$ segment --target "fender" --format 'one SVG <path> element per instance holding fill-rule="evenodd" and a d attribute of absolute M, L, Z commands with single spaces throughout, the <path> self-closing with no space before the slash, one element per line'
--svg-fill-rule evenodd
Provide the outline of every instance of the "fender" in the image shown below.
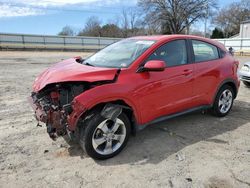
<path fill-rule="evenodd" d="M 130 98 L 129 97 L 130 95 L 123 86 L 118 84 L 114 83 L 112 84 L 108 84 L 101 86 L 96 87 L 85 92 L 74 98 L 73 102 L 72 103 L 72 107 L 73 111 L 68 118 L 69 130 L 74 131 L 77 125 L 77 123 L 84 113 L 93 108 L 99 104 L 106 103 L 110 102 L 111 103 L 119 100 L 124 102 L 132 109 L 135 119 L 136 123 L 140 123 L 141 121 L 141 117 L 139 111 L 136 107 L 136 101 L 134 101 Z M 114 96 L 114 90 L 118 91 L 117 92 Z"/>

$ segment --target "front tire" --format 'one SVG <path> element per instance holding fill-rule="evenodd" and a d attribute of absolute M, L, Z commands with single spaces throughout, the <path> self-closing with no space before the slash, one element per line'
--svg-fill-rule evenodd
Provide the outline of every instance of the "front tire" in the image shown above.
<path fill-rule="evenodd" d="M 107 119 L 101 116 L 101 111 L 96 111 L 91 118 L 87 120 L 85 124 L 81 127 L 80 140 L 80 145 L 85 152 L 92 158 L 102 160 L 114 157 L 121 152 L 126 145 L 128 141 L 131 127 L 130 122 L 126 115 L 127 114 L 122 113 L 114 120 Z"/>
<path fill-rule="evenodd" d="M 248 87 L 250 87 L 250 82 L 244 81 L 243 80 L 244 85 Z"/>
<path fill-rule="evenodd" d="M 223 117 L 227 115 L 230 111 L 233 105 L 234 99 L 235 94 L 233 88 L 228 85 L 224 85 L 218 92 L 213 105 L 212 111 L 215 116 L 219 117 Z"/>

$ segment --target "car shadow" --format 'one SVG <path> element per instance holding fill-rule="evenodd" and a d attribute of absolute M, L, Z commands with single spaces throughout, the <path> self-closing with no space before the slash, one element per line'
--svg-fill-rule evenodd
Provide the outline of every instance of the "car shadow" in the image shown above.
<path fill-rule="evenodd" d="M 202 114 L 201 112 L 197 112 L 185 115 L 153 125 L 149 126 L 135 136 L 131 136 L 127 145 L 121 153 L 112 159 L 101 161 L 96 160 L 96 163 L 103 166 L 109 166 L 125 164 L 140 165 L 147 163 L 151 163 L 156 164 L 166 159 L 171 155 L 175 154 L 179 151 L 188 146 L 201 141 L 212 142 L 219 144 L 228 144 L 228 141 L 212 137 L 231 131 L 232 131 L 245 124 L 250 122 L 250 118 L 249 114 L 250 108 L 250 103 L 236 100 L 232 110 L 228 116 L 221 118 L 214 117 L 208 113 Z M 68 149 L 70 156 L 80 156 L 83 158 L 89 157 L 80 149 L 80 147 L 74 144 Z"/>

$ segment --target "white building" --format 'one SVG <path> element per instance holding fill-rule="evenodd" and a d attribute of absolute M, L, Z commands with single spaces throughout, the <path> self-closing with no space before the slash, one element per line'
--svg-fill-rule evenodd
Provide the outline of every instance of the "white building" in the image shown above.
<path fill-rule="evenodd" d="M 229 38 L 250 38 L 250 20 L 246 20 L 246 21 L 241 22 L 240 29 L 240 33 L 235 35 Z"/>
<path fill-rule="evenodd" d="M 250 53 L 250 20 L 245 20 L 247 21 L 243 21 L 240 26 L 240 33 L 236 35 L 226 39 L 227 38 L 221 39 L 217 39 L 217 41 L 221 42 L 227 49 L 230 47 L 231 47 L 237 52 L 241 55 L 243 55 L 246 53 L 248 56 Z"/>
<path fill-rule="evenodd" d="M 250 20 L 249 20 L 242 22 L 240 28 L 239 38 L 250 38 Z"/>

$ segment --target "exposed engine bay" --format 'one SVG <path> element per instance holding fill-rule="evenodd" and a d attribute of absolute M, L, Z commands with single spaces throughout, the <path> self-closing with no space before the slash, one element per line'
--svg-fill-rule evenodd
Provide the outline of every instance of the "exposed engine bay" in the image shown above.
<path fill-rule="evenodd" d="M 47 131 L 50 137 L 54 140 L 59 136 L 65 136 L 68 132 L 68 128 L 70 123 L 72 123 L 71 118 L 75 118 L 76 114 L 74 112 L 72 104 L 73 99 L 87 90 L 106 84 L 110 84 L 116 82 L 117 79 L 121 70 L 119 69 L 111 69 L 94 67 L 89 65 L 82 65 L 84 60 L 80 57 L 76 57 L 59 63 L 48 69 L 41 74 L 37 79 L 33 85 L 33 92 L 29 98 L 29 102 L 34 110 L 35 112 L 35 116 L 38 122 L 38 126 L 40 121 L 41 122 L 45 123 L 47 127 Z M 93 80 L 91 74 L 96 74 L 96 72 L 105 75 L 105 80 L 97 78 Z M 77 81 L 82 79 L 89 81 Z M 60 72 L 63 71 L 63 74 Z"/>
<path fill-rule="evenodd" d="M 82 93 L 87 90 L 91 88 L 90 84 L 86 83 L 78 82 L 80 83 L 64 83 L 48 85 L 48 86 L 38 93 L 32 93 L 32 96 L 31 96 L 36 107 L 35 111 L 36 113 L 37 120 L 46 123 L 48 135 L 55 141 L 56 137 L 65 135 L 67 132 L 67 116 L 72 112 L 71 103 L 74 98 Z"/>

